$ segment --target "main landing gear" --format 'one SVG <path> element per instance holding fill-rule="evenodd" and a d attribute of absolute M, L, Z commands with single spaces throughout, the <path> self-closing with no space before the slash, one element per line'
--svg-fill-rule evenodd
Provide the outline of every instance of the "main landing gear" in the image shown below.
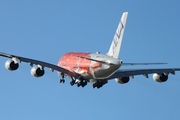
<path fill-rule="evenodd" d="M 75 84 L 77 84 L 77 88 L 78 87 L 82 86 L 83 87 L 87 85 L 87 81 L 81 78 L 77 79 L 75 79 L 72 77 L 71 76 L 72 81 L 70 83 L 71 87 L 72 86 Z M 62 79 L 60 79 L 60 83 L 65 83 L 65 79 L 63 78 L 65 78 L 64 73 L 61 73 Z"/>
<path fill-rule="evenodd" d="M 81 81 L 77 83 L 77 87 L 83 86 L 81 87 L 83 87 L 87 85 L 87 81 L 85 80 L 81 80 Z"/>
<path fill-rule="evenodd" d="M 70 84 L 72 87 L 74 85 L 76 81 L 72 79 L 72 82 L 71 80 Z"/>
<path fill-rule="evenodd" d="M 60 79 L 60 83 L 65 83 L 65 80 L 64 79 Z"/>
<path fill-rule="evenodd" d="M 77 84 L 77 88 L 78 87 L 82 86 L 83 87 L 87 85 L 87 81 L 82 79 L 78 79 L 74 80 L 72 77 L 72 81 L 70 83 L 71 87 L 72 86 L 75 84 Z"/>
<path fill-rule="evenodd" d="M 97 87 L 98 89 L 102 87 L 103 86 L 103 82 L 102 81 L 98 81 L 93 84 L 93 88 Z"/>
<path fill-rule="evenodd" d="M 72 82 L 71 80 L 70 84 L 72 87 L 75 83 L 76 85 L 76 80 L 72 77 L 71 76 Z"/>
<path fill-rule="evenodd" d="M 60 83 L 65 83 L 65 79 L 63 78 L 65 78 L 64 73 L 61 73 L 62 79 L 60 79 Z"/>

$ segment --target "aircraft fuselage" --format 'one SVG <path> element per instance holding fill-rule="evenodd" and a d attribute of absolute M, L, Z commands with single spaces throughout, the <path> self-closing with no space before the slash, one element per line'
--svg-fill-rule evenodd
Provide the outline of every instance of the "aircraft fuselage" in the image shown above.
<path fill-rule="evenodd" d="M 62 67 L 71 71 L 75 72 L 79 74 L 85 79 L 105 79 L 114 73 L 119 68 L 121 64 L 120 60 L 109 56 L 105 54 L 101 54 L 97 53 L 93 54 L 93 53 L 73 52 L 69 52 L 62 56 L 59 61 L 58 64 L 59 67 Z M 88 60 L 91 59 L 93 60 Z M 101 61 L 103 62 L 98 62 Z"/>

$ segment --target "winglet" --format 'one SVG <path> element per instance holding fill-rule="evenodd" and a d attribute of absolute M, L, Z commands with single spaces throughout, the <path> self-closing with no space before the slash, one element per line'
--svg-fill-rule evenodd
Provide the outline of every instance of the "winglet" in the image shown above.
<path fill-rule="evenodd" d="M 121 45 L 124 32 L 125 27 L 128 14 L 128 12 L 124 12 L 122 15 L 122 16 L 117 29 L 115 33 L 114 37 L 109 50 L 107 54 L 110 56 L 115 57 L 113 58 L 118 58 L 119 56 L 120 49 Z"/>

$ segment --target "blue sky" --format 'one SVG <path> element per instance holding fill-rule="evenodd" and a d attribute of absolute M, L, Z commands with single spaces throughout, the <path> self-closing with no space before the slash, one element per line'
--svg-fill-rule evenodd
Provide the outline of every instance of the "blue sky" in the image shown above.
<path fill-rule="evenodd" d="M 98 52 L 107 53 L 112 40 L 120 18 L 123 12 L 128 11 L 129 13 L 121 50 L 120 57 L 124 62 L 167 62 L 167 65 L 149 66 L 144 66 L 122 67 L 122 69 L 129 68 L 161 68 L 180 67 L 179 46 L 180 16 L 179 0 L 170 1 L 166 0 L 153 2 L 154 1 L 140 0 L 135 1 L 125 0 L 114 0 L 82 1 L 84 0 L 74 1 L 63 0 L 55 1 L 34 1 L 21 0 L 17 1 L 0 1 L 0 46 L 1 52 L 9 53 L 40 60 L 55 64 L 64 53 L 71 51 Z M 8 71 L 4 68 L 4 64 L 7 59 L 2 57 L 0 59 L 0 120 L 37 120 L 41 119 L 46 120 L 57 120 L 61 119 L 70 120 L 75 119 L 98 120 L 100 119 L 107 120 L 111 119 L 116 120 L 122 119 L 126 120 L 131 119 L 139 119 L 137 120 L 152 119 L 157 120 L 162 119 L 166 120 L 173 119 L 180 119 L 180 72 L 177 72 L 176 75 L 169 75 L 169 80 L 165 83 L 160 84 L 152 80 L 152 76 L 148 79 L 142 76 L 137 76 L 127 84 L 123 85 L 119 85 L 113 80 L 100 89 L 93 89 L 90 84 L 84 88 L 71 87 L 69 83 L 71 79 L 67 79 L 65 84 L 60 84 L 59 79 L 56 72 L 52 73 L 47 69 L 45 75 L 41 78 L 35 78 L 29 74 L 31 67 L 25 63 L 21 63 L 19 70 L 12 72 Z"/>

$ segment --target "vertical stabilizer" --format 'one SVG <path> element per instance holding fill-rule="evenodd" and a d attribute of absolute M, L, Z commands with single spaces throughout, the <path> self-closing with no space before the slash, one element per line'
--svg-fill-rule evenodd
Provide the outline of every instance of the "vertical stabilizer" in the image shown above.
<path fill-rule="evenodd" d="M 111 45 L 109 50 L 107 54 L 110 56 L 115 57 L 113 58 L 118 58 L 119 56 L 120 49 L 121 45 L 124 32 L 125 27 L 128 14 L 128 12 L 124 12 L 122 15 L 122 16 L 117 29 L 115 34 Z"/>

